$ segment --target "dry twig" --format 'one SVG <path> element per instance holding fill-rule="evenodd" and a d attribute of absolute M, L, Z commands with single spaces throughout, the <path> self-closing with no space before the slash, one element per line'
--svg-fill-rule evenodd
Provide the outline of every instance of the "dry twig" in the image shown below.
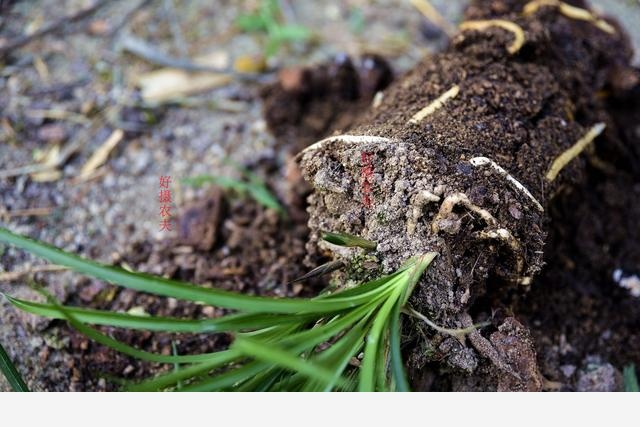
<path fill-rule="evenodd" d="M 31 34 L 21 36 L 5 45 L 0 47 L 0 58 L 5 57 L 13 51 L 22 47 L 36 40 L 45 36 L 62 30 L 67 26 L 72 23 L 80 21 L 92 15 L 99 10 L 110 3 L 110 2 L 106 0 L 98 1 L 92 5 L 72 15 L 64 17 L 38 30 Z"/>

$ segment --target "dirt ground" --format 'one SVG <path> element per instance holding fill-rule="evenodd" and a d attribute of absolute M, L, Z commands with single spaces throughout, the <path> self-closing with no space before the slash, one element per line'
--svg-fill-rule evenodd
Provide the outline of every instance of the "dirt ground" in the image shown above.
<path fill-rule="evenodd" d="M 208 53 L 230 63 L 241 54 L 259 55 L 265 43 L 258 35 L 240 33 L 232 21 L 256 2 L 154 1 L 146 3 L 118 28 L 136 2 L 115 2 L 65 31 L 37 40 L 5 59 L 0 82 L 0 225 L 98 260 L 232 290 L 265 295 L 312 295 L 324 286 L 321 281 L 285 284 L 307 271 L 306 187 L 291 164 L 297 151 L 335 128 L 343 128 L 370 103 L 376 87 L 386 84 L 386 61 L 397 75 L 446 45 L 446 35 L 403 1 L 283 2 L 285 18 L 307 26 L 315 35 L 312 42 L 283 48 L 268 65 L 273 68 L 309 65 L 316 77 L 310 87 L 303 87 L 304 97 L 322 90 L 330 94 L 316 103 L 295 105 L 290 116 L 271 118 L 275 99 L 267 84 L 237 78 L 225 86 L 191 95 L 179 105 L 142 105 L 136 79 L 157 67 L 117 47 L 129 33 L 175 56 L 192 57 Z M 631 362 L 640 367 L 640 301 L 617 283 L 640 272 L 640 230 L 635 219 L 640 214 L 638 144 L 626 163 L 608 173 L 590 168 L 588 181 L 557 198 L 552 211 L 554 227 L 544 251 L 546 266 L 528 294 L 486 294 L 484 305 L 506 314 L 517 313 L 518 320 L 531 329 L 546 388 L 567 390 L 620 389 L 620 369 Z M 169 367 L 141 363 L 94 344 L 61 323 L 19 313 L 4 301 L 0 302 L 0 339 L 33 390 L 115 390 L 125 383 Z M 220 311 L 122 290 L 67 272 L 44 272 L 1 281 L 0 290 L 22 298 L 38 298 L 28 286 L 30 279 L 43 284 L 62 301 L 98 308 L 190 317 L 215 317 Z M 180 179 L 201 174 L 240 176 L 228 158 L 259 174 L 289 212 L 286 220 L 246 198 L 209 187 L 195 189 L 180 183 Z M 87 1 L 1 1 L 0 41 L 6 41 L 87 5 Z M 179 354 L 223 347 L 227 338 L 112 331 L 117 338 L 146 349 L 170 353 L 174 342 Z M 39 154 L 57 145 L 62 149 L 76 144 L 78 148 L 57 168 L 59 175 L 34 177 L 26 172 L 3 177 L 2 172 L 37 163 Z M 474 389 L 460 377 L 428 364 L 412 376 L 415 388 L 424 390 Z M 599 9 L 620 18 L 634 41 L 640 39 L 640 6 L 633 1 L 593 1 Z M 172 176 L 174 232 L 159 230 L 158 177 Z M 105 164 L 86 180 L 80 177 L 83 165 L 116 129 L 126 130 Z M 24 271 L 42 263 L 8 246 L 0 251 L 0 273 Z M 615 105 L 622 128 L 628 129 L 629 141 L 640 138 L 637 116 L 629 116 L 627 105 Z M 459 22 L 464 1 L 433 1 L 449 22 Z M 367 75 L 367 53 L 384 58 Z M 332 114 L 321 115 L 327 104 L 336 106 Z M 345 61 L 345 54 L 352 58 L 352 67 Z M 0 390 L 8 388 L 0 379 Z"/>

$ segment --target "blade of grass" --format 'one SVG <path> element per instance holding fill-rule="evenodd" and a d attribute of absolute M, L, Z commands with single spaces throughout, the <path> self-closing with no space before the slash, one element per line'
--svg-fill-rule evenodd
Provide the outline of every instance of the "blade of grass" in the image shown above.
<path fill-rule="evenodd" d="M 424 272 L 431 264 L 438 254 L 435 252 L 430 252 L 421 256 L 413 257 L 404 264 L 405 270 L 412 269 L 410 276 L 409 276 L 407 285 L 404 290 L 400 302 L 401 308 L 405 306 L 415 287 L 418 281 Z"/>
<path fill-rule="evenodd" d="M 376 365 L 381 344 L 381 339 L 385 325 L 387 324 L 389 316 L 402 293 L 403 289 L 399 287 L 384 303 L 375 317 L 372 327 L 367 336 L 366 341 L 363 360 L 361 366 L 359 389 L 360 391 L 369 392 L 376 390 Z"/>
<path fill-rule="evenodd" d="M 242 383 L 252 378 L 256 375 L 266 370 L 271 366 L 267 363 L 258 361 L 254 361 L 230 370 L 226 372 L 210 377 L 204 380 L 184 387 L 181 391 L 188 392 L 221 391 L 227 388 L 232 387 L 237 384 Z M 237 349 L 232 349 L 241 353 L 243 353 Z"/>
<path fill-rule="evenodd" d="M 29 392 L 29 389 L 16 368 L 8 354 L 0 343 L 0 370 L 4 375 L 12 389 L 17 392 Z"/>
<path fill-rule="evenodd" d="M 52 246 L 13 233 L 6 229 L 0 227 L 0 242 L 11 244 L 32 253 L 53 263 L 66 266 L 78 272 L 135 290 L 166 296 L 188 301 L 201 302 L 215 306 L 256 313 L 327 313 L 355 307 L 367 301 L 366 295 L 356 295 L 352 297 L 343 298 L 338 295 L 331 299 L 324 298 L 310 299 L 280 299 L 250 296 L 216 289 L 204 288 L 188 283 L 163 278 L 142 273 L 134 273 L 118 268 L 101 264 L 63 251 Z"/>
<path fill-rule="evenodd" d="M 355 324 L 364 317 L 369 315 L 379 305 L 379 301 L 386 297 L 383 295 L 378 297 L 366 305 L 353 310 L 344 315 L 338 316 L 328 323 L 287 336 L 281 342 L 282 346 L 289 348 L 293 351 L 299 353 L 310 349 L 336 336 L 346 329 Z"/>
<path fill-rule="evenodd" d="M 383 326 L 380 343 L 378 346 L 378 353 L 376 356 L 375 371 L 376 369 L 376 383 L 375 390 L 378 391 L 387 392 L 391 390 L 391 379 L 388 374 L 389 370 L 389 356 L 390 350 L 389 333 L 390 315 Z M 393 312 L 392 308 L 391 315 Z"/>
<path fill-rule="evenodd" d="M 640 388 L 636 374 L 635 365 L 630 363 L 629 365 L 625 366 L 623 372 L 623 379 L 625 392 L 640 392 Z"/>
<path fill-rule="evenodd" d="M 131 386 L 127 388 L 128 391 L 145 392 L 158 391 L 173 386 L 177 386 L 178 383 L 203 375 L 212 370 L 220 367 L 241 357 L 241 353 L 234 350 L 225 350 L 212 354 L 209 361 L 197 364 L 183 368 L 179 371 L 166 374 L 142 382 Z"/>
<path fill-rule="evenodd" d="M 283 214 L 285 210 L 274 195 L 271 193 L 263 182 L 257 179 L 252 179 L 248 182 L 246 182 L 228 177 L 211 175 L 200 175 L 192 177 L 186 178 L 181 181 L 183 184 L 198 188 L 206 184 L 212 184 L 226 189 L 230 189 L 242 194 L 247 194 L 264 207 L 271 209 Z"/>
<path fill-rule="evenodd" d="M 179 355 L 176 343 L 176 341 L 171 339 L 172 355 L 177 356 Z M 181 369 L 181 365 L 177 363 L 174 363 L 174 367 L 173 372 L 177 374 L 178 374 Z M 180 390 L 182 387 L 182 381 L 177 381 L 176 386 L 177 390 Z"/>
<path fill-rule="evenodd" d="M 317 267 L 313 269 L 309 272 L 291 281 L 290 284 L 297 283 L 308 279 L 318 277 L 332 272 L 341 269 L 346 265 L 343 262 L 338 260 L 339 261 L 334 261 L 328 262 Z"/>
<path fill-rule="evenodd" d="M 310 384 L 303 389 L 306 391 L 332 391 L 337 385 L 337 381 L 347 367 L 350 361 L 361 349 L 364 344 L 364 339 L 369 329 L 368 321 L 371 316 L 366 316 L 347 333 L 336 342 L 331 345 L 331 347 L 313 358 L 316 362 L 334 371 L 334 380 L 323 387 L 322 384 L 316 383 Z"/>
<path fill-rule="evenodd" d="M 325 368 L 309 361 L 296 356 L 292 352 L 284 350 L 273 345 L 263 343 L 257 340 L 238 336 L 230 348 L 243 352 L 246 356 L 251 357 L 297 372 L 310 378 L 327 384 L 335 380 L 332 372 Z M 343 381 L 338 380 L 338 385 Z"/>
<path fill-rule="evenodd" d="M 397 391 L 404 392 L 410 391 L 402 357 L 400 343 L 401 328 L 400 309 L 401 308 L 400 301 L 397 302 L 392 313 L 389 326 L 390 330 L 390 354 L 391 370 L 395 385 Z"/>
<path fill-rule="evenodd" d="M 339 246 L 350 247 L 358 247 L 363 248 L 369 250 L 375 250 L 377 246 L 377 243 L 357 236 L 345 233 L 339 233 L 323 231 L 322 235 L 322 239 L 328 242 Z"/>
<path fill-rule="evenodd" d="M 310 321 L 318 315 L 290 315 L 268 314 L 233 314 L 214 319 L 195 320 L 166 317 L 144 316 L 75 307 L 63 306 L 64 310 L 74 316 L 78 321 L 91 324 L 154 331 L 190 333 L 204 333 L 237 332 L 285 324 L 302 323 Z M 23 311 L 49 318 L 65 319 L 64 314 L 54 305 L 23 300 L 4 295 L 12 304 Z"/>
<path fill-rule="evenodd" d="M 174 356 L 170 355 L 165 355 L 149 352 L 132 347 L 102 333 L 97 330 L 86 325 L 79 321 L 70 313 L 50 294 L 43 287 L 35 287 L 35 290 L 41 293 L 53 305 L 55 305 L 57 310 L 63 314 L 66 321 L 74 328 L 92 340 L 125 354 L 144 360 L 152 362 L 173 364 L 174 363 L 195 363 L 209 361 L 217 353 L 208 353 L 193 355 Z"/>
<path fill-rule="evenodd" d="M 281 367 L 274 366 L 248 380 L 234 388 L 234 391 L 243 392 L 263 392 L 270 391 L 270 388 L 281 378 L 285 375 L 288 375 Z"/>

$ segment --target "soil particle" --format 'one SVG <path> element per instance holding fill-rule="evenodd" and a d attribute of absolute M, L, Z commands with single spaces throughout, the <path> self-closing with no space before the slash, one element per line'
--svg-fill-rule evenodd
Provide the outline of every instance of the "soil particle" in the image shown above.
<path fill-rule="evenodd" d="M 508 318 L 500 326 L 497 332 L 492 333 L 490 339 L 491 343 L 517 376 L 507 373 L 499 376 L 497 390 L 500 391 L 539 391 L 542 389 L 543 381 L 538 369 L 533 341 L 527 328 L 513 318 Z"/>
<path fill-rule="evenodd" d="M 582 392 L 609 392 L 622 391 L 622 375 L 612 364 L 601 361 L 598 357 L 585 359 L 585 366 L 578 374 L 576 390 Z"/>
<path fill-rule="evenodd" d="M 185 207 L 183 212 L 180 217 L 178 228 L 178 243 L 204 251 L 210 250 L 215 243 L 222 214 L 223 206 L 223 195 L 221 189 L 215 188 L 201 200 L 199 200 Z"/>

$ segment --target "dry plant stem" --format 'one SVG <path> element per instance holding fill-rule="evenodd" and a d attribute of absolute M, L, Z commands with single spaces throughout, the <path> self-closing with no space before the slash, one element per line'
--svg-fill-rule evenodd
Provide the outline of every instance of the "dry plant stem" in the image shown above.
<path fill-rule="evenodd" d="M 121 19 L 115 24 L 109 32 L 108 37 L 112 38 L 118 34 L 135 16 L 139 11 L 149 5 L 153 0 L 140 0 L 140 1 L 123 14 Z"/>
<path fill-rule="evenodd" d="M 5 207 L 0 207 L 0 216 L 4 221 L 8 221 L 9 219 L 17 217 L 40 216 L 45 216 L 50 214 L 54 208 L 54 207 L 31 208 L 25 209 L 8 211 Z"/>
<path fill-rule="evenodd" d="M 449 23 L 437 10 L 429 1 L 425 0 L 411 0 L 412 5 L 426 18 L 431 22 L 441 28 L 450 38 L 455 34 L 455 30 L 454 26 Z"/>
<path fill-rule="evenodd" d="M 439 326 L 433 322 L 421 313 L 410 307 L 403 309 L 403 312 L 412 316 L 422 321 L 435 330 L 440 333 L 452 336 L 460 340 L 464 339 L 465 336 L 483 327 L 488 326 L 492 323 L 489 322 L 484 322 L 476 324 L 473 324 L 467 327 L 458 329 L 456 328 L 446 328 Z"/>
<path fill-rule="evenodd" d="M 50 162 L 32 164 L 2 171 L 0 171 L 0 179 L 29 174 L 54 171 L 59 167 L 65 164 L 69 158 L 82 148 L 94 135 L 104 123 L 104 115 L 108 114 L 109 108 L 95 115 L 87 125 L 87 134 L 67 143 L 59 152 L 57 156 Z"/>
<path fill-rule="evenodd" d="M 90 122 L 90 121 L 86 116 L 72 112 L 67 111 L 58 109 L 43 110 L 39 109 L 33 109 L 25 111 L 30 115 L 40 118 L 58 120 L 63 120 L 78 124 L 86 124 Z"/>
<path fill-rule="evenodd" d="M 115 129 L 107 139 L 93 154 L 81 169 L 80 178 L 82 179 L 86 179 L 91 176 L 94 171 L 103 164 L 104 164 L 111 152 L 124 137 L 124 132 L 120 129 Z"/>
<path fill-rule="evenodd" d="M 423 119 L 432 114 L 443 106 L 445 102 L 455 97 L 459 92 L 459 85 L 455 85 L 449 89 L 436 99 L 423 108 L 411 117 L 409 121 L 410 124 L 419 124 Z"/>
<path fill-rule="evenodd" d="M 490 360 L 493 365 L 504 372 L 508 373 L 516 378 L 521 379 L 520 375 L 512 369 L 510 365 L 503 359 L 488 339 L 482 336 L 478 330 L 472 330 L 467 336 L 472 345 L 480 354 Z M 469 327 L 473 325 L 471 317 L 467 314 L 462 315 L 462 322 Z"/>
<path fill-rule="evenodd" d="M 477 30 L 482 31 L 492 27 L 499 27 L 513 33 L 514 37 L 514 41 L 507 47 L 507 51 L 511 54 L 517 53 L 525 43 L 525 34 L 522 28 L 515 23 L 507 20 L 497 19 L 493 19 L 489 20 L 482 20 L 466 21 L 460 24 L 459 28 L 463 31 L 468 30 Z"/>
<path fill-rule="evenodd" d="M 590 22 L 598 28 L 610 34 L 615 34 L 616 32 L 615 28 L 604 20 L 594 15 L 591 11 L 571 5 L 567 3 L 557 0 L 535 0 L 526 4 L 523 9 L 523 15 L 528 16 L 538 11 L 541 7 L 548 6 L 553 6 L 558 8 L 561 14 L 569 18 L 579 20 Z"/>
<path fill-rule="evenodd" d="M 9 282 L 17 280 L 27 275 L 43 272 L 54 272 L 65 271 L 69 269 L 63 266 L 53 265 L 45 265 L 33 267 L 23 271 L 10 272 L 0 273 L 0 282 Z"/>
<path fill-rule="evenodd" d="M 544 211 L 543 207 L 527 188 L 523 185 L 504 169 L 492 160 L 486 157 L 476 157 L 469 160 L 472 165 L 477 167 L 481 166 L 490 165 L 497 173 L 505 178 L 513 187 L 521 192 L 534 203 L 535 207 L 541 212 L 545 212 Z"/>
<path fill-rule="evenodd" d="M 553 161 L 551 166 L 545 177 L 547 181 L 552 182 L 566 165 L 570 163 L 575 158 L 599 135 L 600 135 L 605 128 L 606 127 L 604 123 L 597 123 L 596 125 L 592 126 L 590 130 L 572 146 L 561 154 Z"/>
<path fill-rule="evenodd" d="M 98 1 L 92 5 L 72 15 L 64 17 L 61 19 L 52 23 L 29 35 L 21 36 L 5 45 L 0 48 L 0 59 L 13 51 L 22 47 L 34 41 L 45 36 L 65 29 L 65 27 L 72 23 L 82 20 L 92 15 L 99 10 L 111 2 L 104 0 L 102 1 Z"/>

